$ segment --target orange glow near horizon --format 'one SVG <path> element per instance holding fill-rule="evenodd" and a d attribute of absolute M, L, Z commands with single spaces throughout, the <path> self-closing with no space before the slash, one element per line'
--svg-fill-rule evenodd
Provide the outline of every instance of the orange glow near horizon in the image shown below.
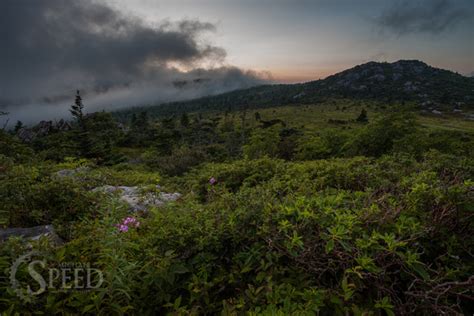
<path fill-rule="evenodd" d="M 336 68 L 332 69 L 309 69 L 305 70 L 291 69 L 276 69 L 268 70 L 271 74 L 274 81 L 280 83 L 302 83 L 319 79 L 323 79 L 340 71 L 342 68 Z"/>

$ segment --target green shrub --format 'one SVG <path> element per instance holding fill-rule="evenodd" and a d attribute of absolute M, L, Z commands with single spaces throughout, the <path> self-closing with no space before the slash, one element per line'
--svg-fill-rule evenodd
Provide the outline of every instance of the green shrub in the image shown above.
<path fill-rule="evenodd" d="M 350 156 L 359 155 L 377 157 L 391 152 L 395 143 L 403 138 L 415 133 L 418 127 L 414 115 L 408 112 L 394 112 L 370 123 L 353 135 L 352 139 L 347 142 L 343 149 L 346 154 Z"/>
<path fill-rule="evenodd" d="M 0 154 L 11 158 L 18 162 L 22 162 L 32 160 L 33 155 L 33 151 L 28 147 L 21 143 L 17 138 L 10 135 L 4 131 L 0 129 Z"/>
<path fill-rule="evenodd" d="M 309 135 L 302 138 L 298 141 L 295 158 L 298 160 L 306 160 L 325 159 L 331 157 L 340 157 L 342 152 L 342 148 L 348 140 L 349 136 L 346 132 L 334 130 L 324 130 L 317 136 L 311 136 Z"/>
<path fill-rule="evenodd" d="M 147 151 L 142 157 L 146 165 L 155 170 L 159 170 L 161 172 L 170 176 L 182 175 L 205 160 L 205 154 L 199 149 L 191 149 L 187 147 L 179 147 L 181 148 L 174 149 L 172 155 L 161 155 L 155 150 Z"/>
<path fill-rule="evenodd" d="M 62 178 L 48 174 L 49 168 L 41 169 L 27 165 L 15 165 L 0 175 L 0 199 L 2 203 L 0 206 L 1 211 L 8 214 L 6 222 L 8 226 L 17 227 L 27 227 L 55 223 L 58 231 L 65 237 L 67 237 L 69 223 L 76 221 L 85 216 L 93 216 L 94 212 L 95 196 L 82 185 L 69 178 Z"/>
<path fill-rule="evenodd" d="M 34 243 L 32 247 L 42 247 L 58 262 L 90 261 L 105 274 L 105 283 L 100 289 L 89 292 L 50 292 L 38 297 L 34 304 L 24 305 L 10 291 L 1 292 L 0 309 L 28 313 L 39 310 L 49 313 L 75 313 L 79 307 L 83 313 L 132 314 L 198 314 L 202 313 L 265 314 L 402 314 L 471 313 L 468 297 L 472 292 L 469 283 L 474 270 L 469 250 L 474 246 L 472 235 L 472 159 L 447 155 L 432 151 L 417 160 L 405 153 L 373 159 L 362 157 L 302 162 L 286 162 L 269 158 L 204 165 L 176 180 L 179 187 L 189 193 L 182 200 L 138 217 L 141 226 L 126 233 L 119 232 L 115 226 L 127 213 L 125 208 L 112 201 L 99 204 L 96 209 L 97 216 L 89 216 L 71 226 L 71 241 L 57 249 Z M 46 170 L 28 170 L 16 167 L 7 172 L 30 191 Z M 20 246 L 13 240 L 0 247 L 0 263 L 11 260 Z M 41 194 L 50 194 L 50 188 L 63 193 L 59 196 L 48 196 L 47 201 L 69 196 L 56 185 L 69 183 L 48 179 Z M 7 284 L 0 278 L 0 288 L 7 288 Z M 208 183 L 213 176 L 218 182 Z"/>
<path fill-rule="evenodd" d="M 7 315 L 23 314 L 188 315 L 209 314 L 256 315 L 393 315 L 472 314 L 472 289 L 474 233 L 472 212 L 474 208 L 472 134 L 419 127 L 410 114 L 395 111 L 384 117 L 376 110 L 370 124 L 362 125 L 347 121 L 352 130 L 322 129 L 313 134 L 289 126 L 282 129 L 235 129 L 237 117 L 228 115 L 220 127 L 219 119 L 196 116 L 178 126 L 175 118 L 163 119 L 158 127 L 149 122 L 145 113 L 135 119 L 128 136 L 154 148 L 120 148 L 131 160 L 107 166 L 102 161 L 63 157 L 69 151 L 51 148 L 54 139 L 47 139 L 35 157 L 29 148 L 8 134 L 4 139 L 7 145 L 0 155 L 0 226 L 29 226 L 52 223 L 66 242 L 60 246 L 45 239 L 24 241 L 19 237 L 0 243 L 0 313 Z M 20 255 L 32 249 L 42 251 L 51 267 L 66 262 L 87 262 L 104 273 L 104 285 L 90 291 L 48 291 L 25 303 L 16 296 L 9 283 L 9 265 Z M 165 192 L 183 192 L 183 198 L 160 207 L 151 207 L 148 212 L 130 213 L 126 205 L 117 198 L 93 192 L 93 188 L 106 185 L 142 186 L 147 191 L 159 192 L 156 183 L 164 184 Z M 130 216 L 141 223 L 124 232 L 116 226 Z M 108 130 L 110 119 L 98 116 L 98 129 Z M 28 271 L 24 266 L 18 277 L 28 279 Z M 171 136 L 156 140 L 156 132 Z M 241 142 L 247 138 L 248 142 L 243 148 Z M 246 157 L 240 160 L 242 149 Z"/>
<path fill-rule="evenodd" d="M 266 156 L 271 157 L 276 157 L 280 140 L 279 130 L 275 127 L 267 128 L 255 129 L 249 140 L 248 144 L 244 145 L 243 148 L 244 157 L 250 159 L 255 159 L 262 158 Z"/>

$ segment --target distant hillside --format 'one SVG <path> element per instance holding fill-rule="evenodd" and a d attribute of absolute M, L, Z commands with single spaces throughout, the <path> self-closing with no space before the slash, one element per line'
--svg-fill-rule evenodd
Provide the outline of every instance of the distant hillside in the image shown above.
<path fill-rule="evenodd" d="M 474 103 L 474 83 L 472 79 L 450 71 L 432 67 L 420 61 L 414 60 L 401 60 L 393 63 L 384 63 L 370 62 L 339 73 L 322 80 L 306 83 L 306 90 L 310 95 L 314 94 L 387 100 L 430 102 L 453 106 L 455 102 Z"/>
<path fill-rule="evenodd" d="M 187 111 L 228 110 L 243 108 L 259 108 L 283 105 L 317 103 L 329 97 L 351 98 L 377 100 L 383 102 L 401 102 L 408 101 L 415 102 L 422 107 L 431 107 L 452 108 L 460 106 L 474 107 L 474 78 L 466 77 L 450 71 L 432 67 L 420 61 L 414 60 L 401 60 L 393 63 L 370 62 L 354 67 L 323 79 L 300 84 L 265 85 L 187 101 L 175 102 L 148 107 L 145 109 L 155 115 L 169 115 L 175 113 Z M 135 108 L 123 111 L 119 114 L 125 115 L 144 109 L 142 108 Z"/>

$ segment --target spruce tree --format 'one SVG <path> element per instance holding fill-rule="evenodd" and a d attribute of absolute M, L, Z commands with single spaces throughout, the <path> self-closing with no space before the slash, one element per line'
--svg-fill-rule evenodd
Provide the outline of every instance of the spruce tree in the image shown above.
<path fill-rule="evenodd" d="M 135 128 L 136 126 L 137 121 L 137 117 L 135 113 L 133 113 L 131 118 L 131 122 L 130 124 L 132 128 Z"/>
<path fill-rule="evenodd" d="M 259 112 L 255 112 L 255 120 L 257 121 L 261 121 L 261 116 Z"/>
<path fill-rule="evenodd" d="M 190 122 L 189 123 L 189 118 L 187 114 L 185 113 L 187 112 L 183 112 L 181 116 L 180 122 L 182 126 L 187 128 L 188 127 Z"/>
<path fill-rule="evenodd" d="M 365 123 L 369 122 L 368 121 L 367 111 L 363 108 L 361 111 L 361 112 L 356 120 L 358 122 Z"/>
<path fill-rule="evenodd" d="M 14 128 L 14 132 L 16 133 L 17 132 L 22 128 L 23 128 L 23 124 L 22 122 L 18 120 Z"/>
<path fill-rule="evenodd" d="M 87 158 L 95 158 L 93 142 L 89 131 L 88 130 L 85 117 L 83 112 L 84 106 L 80 95 L 80 91 L 78 89 L 77 91 L 74 104 L 71 107 L 70 111 L 72 115 L 78 124 L 78 128 L 74 135 L 74 139 L 78 146 L 79 151 L 81 156 Z"/>
<path fill-rule="evenodd" d="M 76 120 L 80 126 L 84 126 L 84 117 L 83 112 L 84 106 L 82 102 L 82 99 L 80 95 L 80 91 L 78 90 L 77 90 L 75 98 L 75 102 L 71 107 L 70 111 L 72 115 Z"/>
<path fill-rule="evenodd" d="M 10 119 L 6 119 L 6 120 L 2 128 L 0 128 L 0 130 L 5 130 L 8 124 L 9 120 Z M 10 113 L 6 112 L 0 111 L 0 116 L 6 116 Z"/>

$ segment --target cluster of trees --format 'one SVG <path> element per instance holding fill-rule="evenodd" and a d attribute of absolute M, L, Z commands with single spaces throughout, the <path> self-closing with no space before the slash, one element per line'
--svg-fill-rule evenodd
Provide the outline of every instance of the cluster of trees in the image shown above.
<path fill-rule="evenodd" d="M 115 164 L 125 159 L 117 152 L 117 147 L 124 134 L 118 123 L 111 113 L 105 112 L 85 113 L 83 104 L 79 91 L 76 92 L 75 101 L 70 110 L 72 117 L 70 124 L 71 128 L 63 129 L 51 129 L 44 135 L 35 135 L 31 141 L 28 147 L 34 150 L 43 158 L 55 161 L 61 161 L 68 157 L 80 157 L 94 160 L 98 163 L 108 165 Z M 14 129 L 9 132 L 14 135 L 20 131 L 23 127 L 22 123 L 18 122 Z M 35 134 L 35 126 L 31 130 L 32 134 Z"/>
<path fill-rule="evenodd" d="M 66 243 L 59 245 L 50 244 L 47 238 L 23 243 L 16 239 L 0 243 L 0 266 L 5 272 L 18 256 L 32 249 L 43 251 L 52 265 L 68 262 L 90 262 L 104 274 L 107 282 L 92 291 L 46 291 L 27 304 L 15 295 L 8 278 L 0 278 L 0 311 L 10 314 L 64 314 L 81 312 L 87 314 L 225 314 L 311 315 L 318 314 L 391 315 L 472 314 L 472 217 L 473 135 L 456 131 L 428 129 L 419 125 L 413 113 L 392 109 L 375 118 L 364 110 L 350 118 L 345 113 L 317 130 L 308 130 L 257 112 L 183 113 L 155 119 L 145 111 L 132 114 L 121 126 L 111 114 L 103 112 L 86 114 L 79 91 L 71 108 L 71 130 L 55 130 L 26 144 L 10 133 L 0 131 L 0 226 L 24 227 L 51 224 Z M 125 202 L 93 189 L 104 185 L 139 186 L 145 198 L 151 193 L 179 191 L 183 198 L 158 208 L 131 214 Z M 118 231 L 116 225 L 129 215 L 140 221 L 140 227 L 126 232 Z M 28 278 L 26 263 L 17 276 Z"/>
<path fill-rule="evenodd" d="M 124 156 L 120 154 L 120 148 L 127 147 L 138 151 L 137 159 L 144 162 L 148 166 L 169 175 L 181 175 L 204 161 L 221 162 L 240 158 L 255 159 L 266 157 L 288 160 L 303 160 L 324 159 L 332 157 L 350 157 L 359 155 L 376 157 L 396 151 L 406 151 L 418 156 L 431 148 L 446 152 L 465 153 L 472 139 L 467 135 L 451 139 L 445 143 L 438 140 L 448 137 L 442 132 L 424 131 L 418 124 L 413 113 L 405 110 L 393 109 L 380 119 L 369 121 L 367 110 L 363 108 L 360 113 L 352 122 L 360 123 L 358 128 L 349 131 L 344 128 L 323 129 L 316 133 L 309 133 L 302 128 L 290 127 L 280 119 L 267 120 L 258 112 L 254 112 L 254 117 L 250 117 L 245 110 L 238 112 L 227 111 L 213 114 L 187 113 L 154 119 L 146 111 L 134 112 L 125 124 L 118 123 L 112 114 L 105 112 L 85 114 L 82 99 L 78 91 L 70 111 L 73 118 L 73 128 L 68 131 L 59 131 L 37 139 L 32 144 L 32 148 L 48 159 L 60 160 L 70 156 L 92 159 L 99 164 L 111 165 L 124 161 Z"/>

